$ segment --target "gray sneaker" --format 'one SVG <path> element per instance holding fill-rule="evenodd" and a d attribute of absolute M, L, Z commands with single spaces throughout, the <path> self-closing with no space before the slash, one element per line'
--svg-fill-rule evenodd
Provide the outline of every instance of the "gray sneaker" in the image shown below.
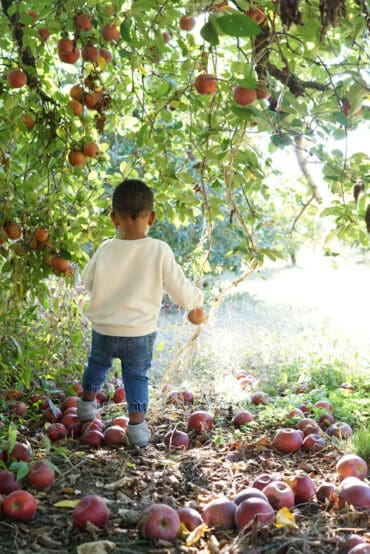
<path fill-rule="evenodd" d="M 146 420 L 136 425 L 128 424 L 126 432 L 127 434 L 127 441 L 129 446 L 134 446 L 143 447 L 147 446 L 150 441 L 151 434 L 147 425 Z"/>
<path fill-rule="evenodd" d="M 89 420 L 95 419 L 97 411 L 97 404 L 96 399 L 90 401 L 86 401 L 79 397 L 77 401 L 77 414 L 81 422 Z"/>

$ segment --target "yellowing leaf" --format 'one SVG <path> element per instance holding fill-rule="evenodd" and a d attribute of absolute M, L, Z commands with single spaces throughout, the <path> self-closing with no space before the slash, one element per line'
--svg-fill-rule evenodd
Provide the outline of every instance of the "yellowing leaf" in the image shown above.
<path fill-rule="evenodd" d="M 98 58 L 98 64 L 100 69 L 103 70 L 104 70 L 107 64 L 107 63 L 104 57 L 99 55 Z"/>
<path fill-rule="evenodd" d="M 208 530 L 208 529 L 207 525 L 203 523 L 204 524 L 201 524 L 193 530 L 187 538 L 186 541 L 186 546 L 190 547 L 197 543 L 205 534 Z"/>
<path fill-rule="evenodd" d="M 65 499 L 67 500 L 62 500 L 57 502 L 53 505 L 54 507 L 72 509 L 80 502 L 80 499 Z"/>
<path fill-rule="evenodd" d="M 139 68 L 140 72 L 144 75 L 147 75 L 148 73 L 146 68 L 142 65 L 140 65 Z"/>
<path fill-rule="evenodd" d="M 275 522 L 275 526 L 278 528 L 285 527 L 291 527 L 295 529 L 299 529 L 295 522 L 295 518 L 288 508 L 284 507 L 277 511 Z"/>

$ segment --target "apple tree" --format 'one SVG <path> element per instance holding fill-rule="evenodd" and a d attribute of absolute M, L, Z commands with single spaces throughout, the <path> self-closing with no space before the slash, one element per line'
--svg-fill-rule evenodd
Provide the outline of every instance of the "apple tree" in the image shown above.
<path fill-rule="evenodd" d="M 333 0 L 306 2 L 298 0 L 266 0 L 258 4 L 245 0 L 194 0 L 175 2 L 164 0 L 109 0 L 103 3 L 86 0 L 1 0 L 0 37 L 0 137 L 0 267 L 8 301 L 47 297 L 47 279 L 51 272 L 73 279 L 74 269 L 86 261 L 90 248 L 111 233 L 108 216 L 111 190 L 123 177 L 145 178 L 155 188 L 158 217 L 179 228 L 198 222 L 200 232 L 194 248 L 197 271 L 205 269 L 214 247 L 213 230 L 230 235 L 232 255 L 239 255 L 251 270 L 259 265 L 266 255 L 274 259 L 281 254 L 281 234 L 272 232 L 278 226 L 281 204 L 290 208 L 284 216 L 293 234 L 300 222 L 321 211 L 322 186 L 330 191 L 330 202 L 322 212 L 334 218 L 333 235 L 367 246 L 370 227 L 369 194 L 365 185 L 369 165 L 367 156 L 361 150 L 350 156 L 338 148 L 327 147 L 329 139 L 349 140 L 354 130 L 368 118 L 366 72 L 368 61 L 366 50 L 369 14 L 364 0 Z M 280 182 L 273 158 L 280 149 L 295 157 L 303 173 L 300 183 Z M 322 163 L 324 184 L 315 182 L 307 162 L 312 159 Z M 266 242 L 265 227 L 270 230 L 271 240 Z"/>

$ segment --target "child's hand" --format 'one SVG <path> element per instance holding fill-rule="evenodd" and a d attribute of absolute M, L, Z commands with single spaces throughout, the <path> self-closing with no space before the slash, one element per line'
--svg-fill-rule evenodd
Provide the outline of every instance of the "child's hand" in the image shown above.
<path fill-rule="evenodd" d="M 188 312 L 188 320 L 193 324 L 198 325 L 205 322 L 207 318 L 206 314 L 203 309 L 203 308 L 199 307 L 201 308 L 195 308 Z"/>

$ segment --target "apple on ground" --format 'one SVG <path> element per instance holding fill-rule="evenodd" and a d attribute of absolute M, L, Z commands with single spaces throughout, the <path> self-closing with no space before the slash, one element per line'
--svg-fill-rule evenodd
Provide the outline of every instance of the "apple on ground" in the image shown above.
<path fill-rule="evenodd" d="M 175 429 L 167 433 L 164 438 L 164 443 L 167 448 L 174 448 L 178 449 L 187 450 L 190 444 L 190 440 L 188 434 L 179 430 Z"/>
<path fill-rule="evenodd" d="M 262 491 L 264 487 L 268 485 L 271 482 L 277 480 L 277 479 L 274 475 L 266 473 L 263 473 L 256 477 L 252 484 L 252 487 L 258 489 Z"/>
<path fill-rule="evenodd" d="M 324 437 L 316 433 L 311 433 L 313 434 L 308 434 L 304 439 L 302 445 L 302 449 L 307 452 L 318 452 L 322 450 L 325 446 L 326 445 Z M 308 425 L 306 428 L 307 429 Z"/>
<path fill-rule="evenodd" d="M 51 442 L 55 442 L 59 440 L 61 440 L 67 437 L 68 433 L 68 431 L 64 425 L 60 423 L 53 423 L 47 428 L 46 433 Z"/>
<path fill-rule="evenodd" d="M 177 510 L 180 520 L 185 526 L 189 531 L 193 531 L 197 527 L 203 523 L 204 523 L 203 519 L 201 515 L 197 510 L 190 507 L 182 507 Z"/>
<path fill-rule="evenodd" d="M 96 429 L 90 429 L 88 430 L 82 434 L 81 438 L 83 443 L 88 445 L 94 448 L 99 448 L 102 446 L 104 439 L 104 434 L 100 431 Z"/>
<path fill-rule="evenodd" d="M 13 491 L 20 489 L 22 485 L 18 480 L 17 482 L 15 475 L 12 471 L 8 470 L 0 470 L 0 494 L 8 494 Z"/>
<path fill-rule="evenodd" d="M 212 431 L 214 424 L 214 420 L 213 415 L 206 411 L 197 411 L 192 413 L 189 417 L 188 422 L 188 426 L 189 430 L 196 430 L 200 432 L 203 431 Z"/>
<path fill-rule="evenodd" d="M 353 431 L 351 427 L 347 423 L 343 422 L 335 422 L 328 427 L 327 431 L 328 435 L 333 436 L 340 439 L 347 439 L 353 435 Z"/>
<path fill-rule="evenodd" d="M 292 489 L 294 493 L 295 497 L 295 503 L 298 504 L 309 502 L 313 497 L 316 493 L 316 487 L 314 483 L 309 475 L 303 471 L 298 471 L 292 478 L 288 480 L 288 483 Z"/>
<path fill-rule="evenodd" d="M 288 484 L 282 481 L 273 481 L 264 488 L 262 492 L 266 495 L 269 502 L 272 507 L 276 510 L 284 507 L 288 508 L 292 508 L 295 504 L 295 497 L 293 491 Z"/>
<path fill-rule="evenodd" d="M 319 486 L 316 491 L 316 496 L 319 501 L 324 503 L 327 502 L 334 502 L 334 501 L 337 496 L 337 488 L 333 483 L 323 481 Z"/>
<path fill-rule="evenodd" d="M 29 462 L 31 458 L 31 450 L 29 446 L 23 443 L 16 441 L 9 455 L 9 457 L 19 461 Z"/>
<path fill-rule="evenodd" d="M 336 470 L 341 480 L 347 477 L 356 477 L 360 479 L 364 479 L 368 472 L 368 467 L 366 461 L 362 458 L 354 454 L 345 454 L 338 460 L 336 466 Z"/>
<path fill-rule="evenodd" d="M 117 387 L 113 395 L 113 402 L 118 403 L 125 402 L 126 400 L 126 395 L 124 386 L 119 386 L 121 387 Z"/>
<path fill-rule="evenodd" d="M 247 488 L 240 491 L 234 498 L 234 502 L 237 506 L 238 505 L 245 500 L 251 498 L 259 498 L 267 502 L 268 502 L 268 498 L 267 497 L 263 492 L 263 491 L 257 488 L 253 487 L 247 487 Z"/>
<path fill-rule="evenodd" d="M 87 522 L 90 522 L 98 528 L 102 528 L 108 522 L 110 513 L 105 501 L 103 498 L 95 495 L 87 495 L 81 499 L 79 503 L 75 507 L 72 512 L 72 519 L 75 526 L 83 531 L 86 527 Z"/>
<path fill-rule="evenodd" d="M 245 410 L 243 410 L 234 415 L 232 422 L 235 428 L 239 428 L 247 423 L 248 423 L 254 420 L 254 416 L 249 411 Z"/>
<path fill-rule="evenodd" d="M 225 530 L 231 530 L 235 528 L 235 514 L 237 507 L 236 503 L 225 497 L 221 497 L 211 501 L 205 507 L 203 511 L 203 519 L 207 526 Z"/>
<path fill-rule="evenodd" d="M 269 402 L 269 398 L 268 394 L 262 391 L 256 391 L 256 392 L 252 394 L 250 399 L 251 399 L 252 404 L 257 405 L 267 405 Z"/>
<path fill-rule="evenodd" d="M 292 453 L 297 451 L 301 448 L 303 441 L 300 431 L 295 429 L 283 428 L 278 430 L 272 442 L 273 446 L 281 452 L 286 453 Z"/>
<path fill-rule="evenodd" d="M 104 433 L 103 445 L 114 446 L 126 445 L 127 443 L 126 431 L 122 427 L 118 425 L 111 425 L 113 426 L 107 427 Z"/>
<path fill-rule="evenodd" d="M 235 521 L 237 529 L 240 530 L 249 525 L 252 521 L 256 521 L 258 525 L 259 525 L 274 518 L 274 511 L 270 504 L 262 499 L 254 497 L 242 501 L 236 510 L 235 517 Z"/>
<path fill-rule="evenodd" d="M 139 532 L 143 538 L 151 540 L 162 540 L 173 541 L 177 536 L 180 530 L 181 521 L 177 511 L 167 504 L 160 503 L 156 503 L 147 507 L 144 511 L 139 522 Z"/>
<path fill-rule="evenodd" d="M 370 486 L 366 483 L 356 477 L 346 477 L 340 484 L 338 488 L 339 503 L 339 507 L 343 508 L 347 505 L 351 505 L 357 508 L 363 508 L 370 509 Z"/>
<path fill-rule="evenodd" d="M 55 471 L 47 461 L 40 460 L 36 462 L 31 466 L 27 475 L 27 481 L 30 486 L 38 490 L 44 490 L 52 484 L 55 480 Z"/>
<path fill-rule="evenodd" d="M 4 515 L 15 521 L 22 522 L 28 521 L 33 518 L 37 510 L 37 500 L 32 494 L 27 491 L 21 490 L 16 490 L 12 492 L 4 499 L 3 510 Z"/>

